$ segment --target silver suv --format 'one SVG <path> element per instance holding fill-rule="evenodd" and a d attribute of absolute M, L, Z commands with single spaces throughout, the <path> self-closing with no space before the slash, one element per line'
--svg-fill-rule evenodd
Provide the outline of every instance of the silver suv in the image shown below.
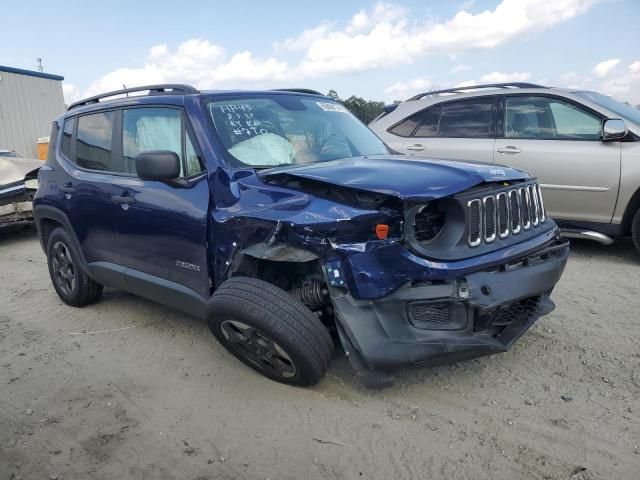
<path fill-rule="evenodd" d="M 502 164 L 528 171 L 537 176 L 544 191 L 545 206 L 549 215 L 555 219 L 567 237 L 588 238 L 609 244 L 617 237 L 631 234 L 636 248 L 640 251 L 640 110 L 595 92 L 545 87 L 527 83 L 511 83 L 470 86 L 429 92 L 417 95 L 400 104 L 387 106 L 384 112 L 369 125 L 393 150 L 405 154 L 466 161 Z"/>

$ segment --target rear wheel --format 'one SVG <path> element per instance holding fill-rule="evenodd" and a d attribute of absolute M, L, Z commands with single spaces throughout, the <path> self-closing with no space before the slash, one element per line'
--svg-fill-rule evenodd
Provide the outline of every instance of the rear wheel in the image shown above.
<path fill-rule="evenodd" d="M 635 247 L 638 252 L 640 252 L 640 207 L 636 212 L 632 221 L 631 233 L 633 242 Z"/>
<path fill-rule="evenodd" d="M 95 282 L 81 271 L 77 254 L 73 248 L 68 233 L 62 228 L 56 228 L 49 236 L 47 243 L 47 258 L 50 276 L 55 290 L 61 299 L 70 306 L 81 307 L 93 303 L 99 299 L 104 288 Z"/>
<path fill-rule="evenodd" d="M 317 383 L 325 374 L 333 352 L 333 342 L 326 328 L 307 307 L 286 292 L 271 284 L 258 279 L 246 277 L 233 277 L 223 283 L 213 295 L 209 323 L 209 327 L 218 340 L 235 356 L 250 367 L 271 379 L 283 383 L 301 386 L 308 386 Z"/>

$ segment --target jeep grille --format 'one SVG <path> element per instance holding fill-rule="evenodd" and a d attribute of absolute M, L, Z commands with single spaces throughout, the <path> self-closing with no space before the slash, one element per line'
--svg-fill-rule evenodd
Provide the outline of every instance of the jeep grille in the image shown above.
<path fill-rule="evenodd" d="M 537 183 L 506 190 L 498 193 L 469 200 L 467 204 L 467 221 L 468 243 L 472 248 L 484 243 L 491 243 L 498 238 L 502 239 L 536 227 L 546 220 L 540 187 Z"/>

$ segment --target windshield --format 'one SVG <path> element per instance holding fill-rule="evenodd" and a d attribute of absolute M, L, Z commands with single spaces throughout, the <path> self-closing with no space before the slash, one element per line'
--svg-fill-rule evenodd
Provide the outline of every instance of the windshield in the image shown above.
<path fill-rule="evenodd" d="M 630 121 L 640 126 L 640 110 L 637 109 L 628 104 L 617 101 L 610 97 L 595 92 L 583 91 L 574 93 L 601 106 L 621 117 Z"/>
<path fill-rule="evenodd" d="M 288 95 L 277 94 L 260 96 L 245 96 L 209 102 L 207 108 L 212 118 L 217 134 L 231 158 L 232 163 L 238 166 L 269 167 L 311 163 L 367 155 L 377 155 L 389 153 L 382 141 L 340 104 L 327 99 Z"/>

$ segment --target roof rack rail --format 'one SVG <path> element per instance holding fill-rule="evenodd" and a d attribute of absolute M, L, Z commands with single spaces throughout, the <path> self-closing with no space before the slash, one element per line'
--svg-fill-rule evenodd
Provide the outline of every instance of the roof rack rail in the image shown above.
<path fill-rule="evenodd" d="M 114 96 L 143 91 L 149 91 L 148 95 L 182 94 L 195 94 L 200 93 L 200 91 L 191 86 L 183 84 L 158 84 L 156 85 L 150 85 L 128 88 L 109 92 L 91 97 L 72 103 L 67 110 L 70 110 L 76 107 L 98 103 L 102 99 Z"/>
<path fill-rule="evenodd" d="M 445 93 L 456 93 L 468 90 L 487 88 L 549 88 L 544 86 L 536 84 L 523 82 L 510 82 L 506 83 L 502 83 L 484 84 L 464 86 L 447 89 L 431 91 L 418 94 L 408 99 L 407 101 L 419 100 L 426 96 L 435 95 Z"/>
<path fill-rule="evenodd" d="M 283 88 L 281 89 L 272 89 L 272 91 L 281 91 L 285 92 L 302 93 L 318 95 L 320 95 L 324 96 L 324 94 L 318 91 L 312 89 L 300 88 Z"/>

